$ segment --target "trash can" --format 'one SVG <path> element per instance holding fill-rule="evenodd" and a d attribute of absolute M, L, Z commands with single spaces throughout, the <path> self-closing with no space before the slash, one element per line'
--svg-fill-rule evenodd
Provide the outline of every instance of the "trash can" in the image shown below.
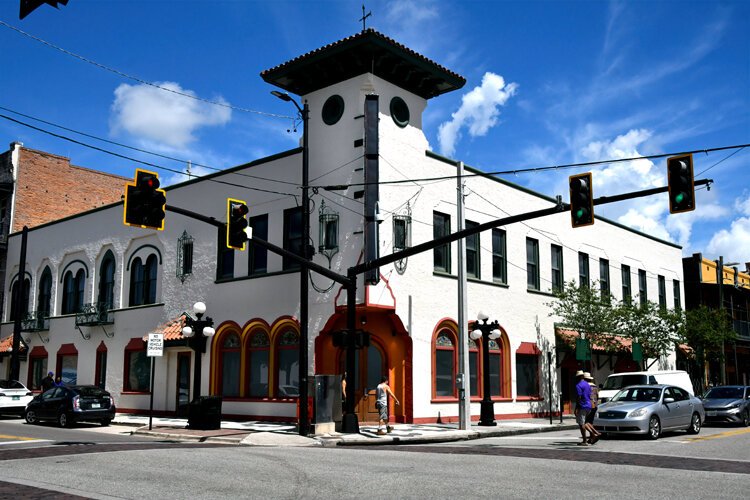
<path fill-rule="evenodd" d="M 221 428 L 221 408 L 222 400 L 221 396 L 201 396 L 190 402 L 188 414 L 188 428 L 200 430 L 216 430 Z"/>

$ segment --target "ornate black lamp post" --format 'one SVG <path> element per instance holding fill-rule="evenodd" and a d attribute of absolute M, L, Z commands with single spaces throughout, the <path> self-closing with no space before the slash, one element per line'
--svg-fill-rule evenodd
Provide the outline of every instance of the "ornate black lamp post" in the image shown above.
<path fill-rule="evenodd" d="M 495 426 L 497 425 L 494 419 L 494 404 L 491 398 L 490 387 L 489 339 L 495 340 L 501 336 L 501 332 L 497 321 L 488 324 L 489 316 L 480 311 L 477 317 L 478 321 L 474 323 L 474 330 L 470 333 L 470 337 L 475 340 L 482 338 L 482 350 L 483 354 L 482 358 L 483 376 L 483 398 L 481 402 L 481 408 L 479 425 L 484 426 Z"/>
<path fill-rule="evenodd" d="M 185 321 L 186 325 L 182 330 L 182 335 L 188 339 L 188 345 L 193 349 L 195 353 L 193 389 L 193 400 L 196 401 L 200 396 L 202 355 L 206 350 L 207 338 L 214 335 L 213 321 L 211 317 L 202 318 L 206 310 L 206 305 L 202 302 L 196 302 L 193 306 L 193 310 L 196 320 L 186 315 Z"/>

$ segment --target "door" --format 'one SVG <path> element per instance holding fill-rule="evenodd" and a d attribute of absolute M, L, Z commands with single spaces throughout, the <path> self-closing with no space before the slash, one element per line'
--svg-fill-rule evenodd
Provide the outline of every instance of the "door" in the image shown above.
<path fill-rule="evenodd" d="M 38 408 L 37 414 L 39 418 L 48 419 L 53 419 L 57 417 L 57 413 L 59 408 L 64 405 L 64 400 L 67 393 L 67 390 L 61 387 L 56 387 L 43 393 L 40 406 Z"/>
<path fill-rule="evenodd" d="M 355 409 L 360 423 L 378 421 L 378 412 L 375 407 L 376 395 L 376 389 L 383 375 L 387 375 L 387 367 L 382 349 L 374 342 L 368 347 L 358 350 L 355 357 L 355 367 L 353 377 L 349 376 L 352 385 L 347 384 L 347 394 L 355 399 Z M 339 357 L 340 372 L 345 373 L 345 351 L 342 350 Z"/>
<path fill-rule="evenodd" d="M 190 372 L 191 352 L 179 352 L 177 359 L 177 373 L 176 380 L 177 384 L 176 391 L 176 404 L 175 402 L 176 415 L 182 417 L 187 416 L 189 400 L 190 400 Z"/>

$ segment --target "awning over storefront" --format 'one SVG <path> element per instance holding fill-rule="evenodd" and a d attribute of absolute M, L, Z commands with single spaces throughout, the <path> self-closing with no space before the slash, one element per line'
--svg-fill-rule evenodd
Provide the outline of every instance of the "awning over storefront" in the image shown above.
<path fill-rule="evenodd" d="M 516 352 L 517 354 L 532 355 L 540 355 L 541 351 L 535 343 L 531 342 L 521 342 L 520 346 Z"/>
<path fill-rule="evenodd" d="M 572 330 L 560 328 L 556 328 L 555 332 L 557 338 L 561 340 L 564 343 L 574 347 L 575 345 L 575 340 L 579 338 L 580 336 L 579 332 Z M 619 336 L 613 336 L 614 341 L 618 343 L 623 351 L 631 351 L 632 339 Z M 591 346 L 592 350 L 597 351 L 606 351 L 606 348 L 594 342 Z"/>
<path fill-rule="evenodd" d="M 170 341 L 183 340 L 187 338 L 183 336 L 182 331 L 183 327 L 186 326 L 185 319 L 185 314 L 183 313 L 177 318 L 171 320 L 155 328 L 151 333 L 160 333 L 164 335 L 164 342 Z M 143 341 L 148 341 L 148 335 L 143 335 Z"/>

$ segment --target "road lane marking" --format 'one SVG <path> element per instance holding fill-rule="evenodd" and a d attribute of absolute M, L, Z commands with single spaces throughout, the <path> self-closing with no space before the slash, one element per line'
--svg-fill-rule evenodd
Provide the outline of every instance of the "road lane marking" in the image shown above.
<path fill-rule="evenodd" d="M 0 446 L 3 445 L 18 444 L 39 443 L 46 442 L 50 442 L 53 440 L 42 439 L 26 438 L 22 440 L 10 441 L 6 441 L 0 442 Z"/>
<path fill-rule="evenodd" d="M 750 428 L 744 429 L 724 432 L 716 434 L 705 436 L 689 438 L 688 437 L 687 442 L 699 441 L 727 437 L 735 436 L 750 433 Z"/>
<path fill-rule="evenodd" d="M 0 439 L 11 439 L 23 441 L 38 441 L 41 439 L 30 437 L 19 436 L 11 435 L 4 435 L 0 434 Z M 47 440 L 41 440 L 44 441 L 49 441 Z"/>

